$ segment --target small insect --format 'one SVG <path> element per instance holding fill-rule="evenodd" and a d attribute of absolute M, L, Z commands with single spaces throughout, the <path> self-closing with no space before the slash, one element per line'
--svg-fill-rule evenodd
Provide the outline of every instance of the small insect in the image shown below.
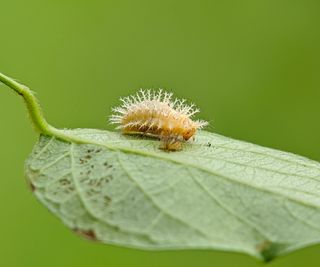
<path fill-rule="evenodd" d="M 120 98 L 122 105 L 113 109 L 114 114 L 109 119 L 110 123 L 118 125 L 117 129 L 121 129 L 124 134 L 140 134 L 158 138 L 162 141 L 161 148 L 168 151 L 174 151 L 182 149 L 182 142 L 186 141 L 195 136 L 197 130 L 202 128 L 208 124 L 208 122 L 201 120 L 192 120 L 192 116 L 200 111 L 196 108 L 194 104 L 188 105 L 185 99 L 172 99 L 172 93 L 165 92 L 161 89 L 154 91 L 142 89 L 134 95 L 123 98 Z"/>

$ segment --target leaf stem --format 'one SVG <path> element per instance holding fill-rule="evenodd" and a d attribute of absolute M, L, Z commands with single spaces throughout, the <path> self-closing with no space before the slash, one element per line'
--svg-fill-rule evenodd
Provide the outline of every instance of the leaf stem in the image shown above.
<path fill-rule="evenodd" d="M 57 130 L 52 125 L 48 124 L 44 117 L 39 103 L 33 92 L 27 87 L 17 82 L 13 79 L 1 73 L 0 74 L 0 81 L 12 89 L 18 94 L 22 96 L 25 102 L 32 122 L 36 130 L 41 133 L 47 135 L 54 135 Z"/>

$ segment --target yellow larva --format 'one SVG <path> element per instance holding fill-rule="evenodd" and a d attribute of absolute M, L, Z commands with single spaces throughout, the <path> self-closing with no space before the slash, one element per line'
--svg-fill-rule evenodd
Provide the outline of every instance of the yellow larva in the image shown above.
<path fill-rule="evenodd" d="M 158 138 L 163 141 L 162 148 L 166 150 L 177 150 L 181 149 L 181 142 L 186 141 L 195 135 L 197 130 L 209 124 L 205 121 L 201 120 L 192 120 L 192 116 L 200 111 L 193 104 L 189 105 L 185 104 L 185 100 L 172 99 L 172 93 L 165 92 L 161 88 L 157 91 L 145 90 L 141 89 L 139 92 L 132 96 L 120 98 L 122 105 L 112 109 L 116 113 L 110 116 L 110 123 L 114 124 L 118 124 L 118 129 L 121 129 L 124 134 L 140 134 L 153 136 Z"/>

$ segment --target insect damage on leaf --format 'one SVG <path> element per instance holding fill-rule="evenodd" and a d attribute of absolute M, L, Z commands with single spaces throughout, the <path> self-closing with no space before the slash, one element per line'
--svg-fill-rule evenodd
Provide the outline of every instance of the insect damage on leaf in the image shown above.
<path fill-rule="evenodd" d="M 149 134 L 149 135 L 157 137 L 162 141 L 162 148 L 165 150 L 181 150 L 181 141 L 186 141 L 195 135 L 197 130 L 209 124 L 205 121 L 201 120 L 192 120 L 192 116 L 199 112 L 199 108 L 195 108 L 194 104 L 189 105 L 185 104 L 185 99 L 172 99 L 172 93 L 164 92 L 161 88 L 157 91 L 145 90 L 142 89 L 135 95 L 124 98 L 121 97 L 122 105 L 113 109 L 116 114 L 113 114 L 110 118 L 110 122 L 119 125 L 116 129 L 121 129 L 123 133 Z"/>
<path fill-rule="evenodd" d="M 73 228 L 73 232 L 74 232 L 78 235 L 86 239 L 93 241 L 98 241 L 95 233 L 93 230 L 83 230 L 75 228 L 74 230 Z"/>

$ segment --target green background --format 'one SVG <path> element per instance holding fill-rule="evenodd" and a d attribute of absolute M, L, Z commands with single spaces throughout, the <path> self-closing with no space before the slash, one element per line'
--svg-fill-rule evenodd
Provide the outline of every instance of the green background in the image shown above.
<path fill-rule="evenodd" d="M 110 107 L 118 104 L 118 98 L 132 93 L 141 88 L 166 88 L 174 91 L 176 96 L 193 100 L 202 110 L 200 117 L 211 122 L 210 130 L 235 138 L 303 155 L 320 161 L 320 148 L 319 144 L 320 128 L 319 118 L 320 110 L 320 2 L 316 0 L 278 0 L 206 1 L 144 0 L 80 1 L 0 0 L 0 71 L 23 82 L 36 91 L 49 122 L 58 127 L 83 127 L 112 129 L 107 123 Z M 24 161 L 36 140 L 36 136 L 29 123 L 22 101 L 4 86 L 0 86 L 0 119 L 1 123 L 0 142 L 1 177 L 0 182 L 0 266 L 47 266 L 79 267 L 84 266 L 169 266 L 262 266 L 260 262 L 246 255 L 212 251 L 149 252 L 98 244 L 81 239 L 66 228 L 33 197 L 24 180 L 23 167 Z M 313 246 L 276 259 L 268 266 L 320 266 L 320 246 Z"/>

